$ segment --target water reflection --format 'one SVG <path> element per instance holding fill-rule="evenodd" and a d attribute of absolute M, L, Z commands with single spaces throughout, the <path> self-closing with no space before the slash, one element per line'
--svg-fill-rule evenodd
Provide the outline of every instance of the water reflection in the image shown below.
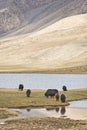
<path fill-rule="evenodd" d="M 32 109 L 28 108 L 26 110 L 27 112 L 31 112 L 29 111 Z"/>
<path fill-rule="evenodd" d="M 62 116 L 63 115 L 67 112 L 66 111 L 65 106 L 62 106 L 60 111 Z"/>
<path fill-rule="evenodd" d="M 47 111 L 51 113 L 54 111 L 57 113 L 59 112 L 61 115 L 61 116 L 65 114 L 66 112 L 66 107 L 64 106 L 60 107 L 47 107 L 46 110 Z M 28 108 L 26 108 L 27 113 L 28 112 L 33 111 L 32 109 Z M 40 110 L 41 110 L 41 109 L 40 108 Z"/>
<path fill-rule="evenodd" d="M 59 107 L 55 108 L 46 108 L 47 112 L 48 111 L 56 110 L 54 111 L 59 112 Z"/>
<path fill-rule="evenodd" d="M 25 115 L 25 113 L 30 115 L 31 115 L 31 112 L 34 116 L 35 111 L 43 112 L 41 111 L 43 111 L 48 114 L 52 114 L 56 113 L 54 114 L 59 113 L 57 114 L 61 116 L 64 115 L 66 112 L 66 107 L 64 106 L 60 107 L 52 107 L 42 108 L 44 109 L 40 108 L 31 108 L 21 109 L 21 114 L 24 113 L 23 115 Z M 40 112 L 39 117 L 41 114 Z M 25 110 L 27 111 L 24 111 Z M 30 111 L 30 114 L 29 113 Z"/>
<path fill-rule="evenodd" d="M 61 106 L 63 107 L 48 107 L 45 109 L 44 107 L 44 111 L 45 110 L 49 112 L 55 111 L 56 113 L 60 112 L 61 115 L 65 114 L 66 111 L 65 106 Z M 32 111 L 33 113 L 34 109 L 35 108 L 26 108 L 27 113 L 28 112 Z M 36 110 L 41 110 L 42 108 L 41 109 L 39 108 Z M 22 110 L 23 112 L 23 109 Z"/>
<path fill-rule="evenodd" d="M 59 112 L 59 108 L 56 108 L 56 112 Z"/>
<path fill-rule="evenodd" d="M 46 110 L 52 112 L 53 110 L 58 113 L 58 112 L 62 115 L 64 115 L 66 113 L 66 109 L 65 106 L 60 107 L 50 108 L 51 107 L 46 108 Z"/>

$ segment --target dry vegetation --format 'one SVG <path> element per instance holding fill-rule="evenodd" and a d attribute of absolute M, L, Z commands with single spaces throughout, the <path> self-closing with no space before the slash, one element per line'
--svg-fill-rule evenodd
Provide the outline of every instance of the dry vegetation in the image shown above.
<path fill-rule="evenodd" d="M 15 112 L 6 108 L 0 108 L 0 119 L 9 118 L 7 117 L 16 116 L 18 115 L 17 112 Z"/>

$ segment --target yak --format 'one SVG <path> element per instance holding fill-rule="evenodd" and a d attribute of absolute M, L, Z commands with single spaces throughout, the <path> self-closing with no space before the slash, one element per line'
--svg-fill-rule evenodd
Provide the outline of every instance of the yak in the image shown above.
<path fill-rule="evenodd" d="M 55 95 L 56 101 L 59 101 L 59 94 L 57 92 Z"/>
<path fill-rule="evenodd" d="M 27 97 L 30 97 L 31 91 L 30 89 L 27 89 L 26 93 Z"/>
<path fill-rule="evenodd" d="M 62 87 L 63 91 L 67 91 L 67 87 L 65 85 Z"/>
<path fill-rule="evenodd" d="M 24 85 L 23 84 L 19 84 L 19 90 L 23 91 L 24 87 Z"/>
<path fill-rule="evenodd" d="M 45 93 L 46 98 L 47 97 L 51 96 L 49 97 L 54 97 L 57 92 L 58 94 L 58 90 L 56 89 L 48 89 Z"/>
<path fill-rule="evenodd" d="M 63 94 L 61 94 L 61 102 L 63 102 L 63 104 L 66 100 L 66 96 Z"/>

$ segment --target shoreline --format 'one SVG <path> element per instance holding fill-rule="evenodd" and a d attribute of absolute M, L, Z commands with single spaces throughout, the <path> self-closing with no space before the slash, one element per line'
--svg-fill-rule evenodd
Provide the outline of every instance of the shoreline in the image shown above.
<path fill-rule="evenodd" d="M 66 103 L 66 101 L 64 104 L 56 105 L 48 105 L 34 106 L 30 105 L 32 106 L 27 106 L 13 107 L 8 107 L 8 109 L 19 109 L 32 108 L 32 109 L 35 108 L 48 108 L 46 107 L 54 108 L 66 106 L 65 107 L 72 105 L 70 104 L 71 102 L 80 101 L 87 100 L 87 98 L 83 98 L 85 99 L 81 99 L 71 100 Z M 73 106 L 72 108 L 74 108 Z M 78 108 L 79 110 L 79 107 Z M 85 109 L 85 108 L 84 107 L 84 109 Z"/>

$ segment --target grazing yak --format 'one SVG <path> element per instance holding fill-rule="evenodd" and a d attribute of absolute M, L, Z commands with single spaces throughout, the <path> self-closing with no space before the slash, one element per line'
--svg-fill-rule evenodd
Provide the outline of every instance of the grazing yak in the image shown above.
<path fill-rule="evenodd" d="M 61 94 L 61 102 L 63 102 L 63 104 L 66 100 L 66 96 L 63 94 Z"/>
<path fill-rule="evenodd" d="M 48 99 L 49 95 L 50 97 L 54 97 L 57 92 L 58 94 L 58 90 L 56 89 L 48 89 L 45 93 L 45 95 Z"/>
<path fill-rule="evenodd" d="M 56 101 L 59 101 L 59 93 L 56 93 L 55 95 Z"/>
<path fill-rule="evenodd" d="M 27 89 L 26 93 L 27 97 L 30 97 L 31 91 L 30 89 Z"/>
<path fill-rule="evenodd" d="M 24 85 L 23 84 L 19 84 L 19 90 L 23 91 L 24 87 Z"/>
<path fill-rule="evenodd" d="M 62 87 L 63 91 L 67 91 L 67 87 L 65 85 Z"/>

